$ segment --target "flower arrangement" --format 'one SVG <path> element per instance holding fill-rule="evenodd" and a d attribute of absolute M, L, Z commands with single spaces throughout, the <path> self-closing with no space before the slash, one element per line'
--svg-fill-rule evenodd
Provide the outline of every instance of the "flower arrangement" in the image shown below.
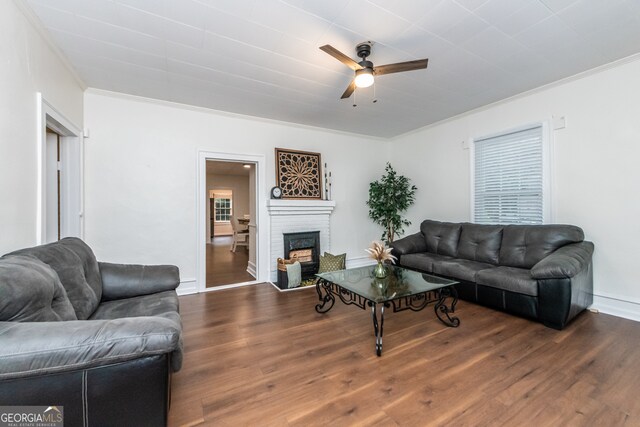
<path fill-rule="evenodd" d="M 392 248 L 385 248 L 384 244 L 380 241 L 373 241 L 370 247 L 366 249 L 370 257 L 380 263 L 387 261 L 391 261 L 394 265 L 397 258 L 391 254 Z"/>

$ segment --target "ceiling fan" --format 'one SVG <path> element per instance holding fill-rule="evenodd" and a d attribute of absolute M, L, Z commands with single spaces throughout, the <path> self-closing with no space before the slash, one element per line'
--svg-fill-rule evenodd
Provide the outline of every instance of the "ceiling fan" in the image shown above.
<path fill-rule="evenodd" d="M 357 87 L 362 88 L 371 86 L 374 82 L 374 76 L 427 68 L 428 59 L 423 59 L 397 63 L 377 66 L 367 59 L 371 52 L 372 42 L 363 42 L 356 46 L 357 56 L 363 60 L 357 62 L 330 45 L 321 46 L 320 49 L 332 56 L 355 71 L 355 76 L 341 97 L 341 99 L 349 98 Z"/>

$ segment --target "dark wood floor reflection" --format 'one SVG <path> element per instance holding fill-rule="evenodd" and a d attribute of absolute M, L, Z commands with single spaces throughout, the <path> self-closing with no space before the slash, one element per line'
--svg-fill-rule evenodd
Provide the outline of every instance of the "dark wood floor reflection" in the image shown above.
<path fill-rule="evenodd" d="M 206 279 L 207 287 L 213 287 L 230 284 L 246 282 L 255 280 L 255 278 L 247 272 L 248 258 L 248 251 L 246 247 L 238 247 L 235 253 L 230 251 L 233 240 L 231 236 L 221 236 L 213 238 L 213 244 L 207 244 L 206 257 Z"/>
<path fill-rule="evenodd" d="M 448 328 L 438 321 L 431 307 L 417 313 L 407 311 L 387 314 L 384 324 L 384 354 L 376 358 L 370 312 L 337 301 L 332 310 L 322 316 L 313 310 L 318 298 L 314 289 L 279 293 L 270 283 L 180 297 L 185 349 L 183 369 L 173 376 L 170 426 L 352 426 L 586 426 L 640 425 L 640 323 L 602 314 L 583 313 L 563 331 L 549 329 L 540 324 L 463 301 L 455 309 L 462 322 L 459 328 Z"/>

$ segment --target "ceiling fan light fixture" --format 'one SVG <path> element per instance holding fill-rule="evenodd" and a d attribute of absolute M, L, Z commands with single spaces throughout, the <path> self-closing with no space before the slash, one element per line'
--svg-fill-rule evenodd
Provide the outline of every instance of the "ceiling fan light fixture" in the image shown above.
<path fill-rule="evenodd" d="M 365 88 L 371 86 L 374 82 L 373 70 L 370 68 L 364 68 L 356 71 L 355 81 L 355 85 L 359 88 Z"/>

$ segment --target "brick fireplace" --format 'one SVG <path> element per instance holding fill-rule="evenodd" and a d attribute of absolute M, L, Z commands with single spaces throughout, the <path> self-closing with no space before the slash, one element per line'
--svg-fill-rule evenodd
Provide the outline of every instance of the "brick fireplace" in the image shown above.
<path fill-rule="evenodd" d="M 273 199 L 266 202 L 270 218 L 270 280 L 275 283 L 277 279 L 277 257 L 286 258 L 288 254 L 285 254 L 285 234 L 293 234 L 306 233 L 312 231 L 317 233 L 317 239 L 319 243 L 319 248 L 317 252 L 318 264 L 320 251 L 331 252 L 330 229 L 330 216 L 335 206 L 335 201 L 319 200 L 277 200 Z M 310 249 L 301 247 L 297 249 Z M 302 241 L 302 245 L 307 243 Z"/>

